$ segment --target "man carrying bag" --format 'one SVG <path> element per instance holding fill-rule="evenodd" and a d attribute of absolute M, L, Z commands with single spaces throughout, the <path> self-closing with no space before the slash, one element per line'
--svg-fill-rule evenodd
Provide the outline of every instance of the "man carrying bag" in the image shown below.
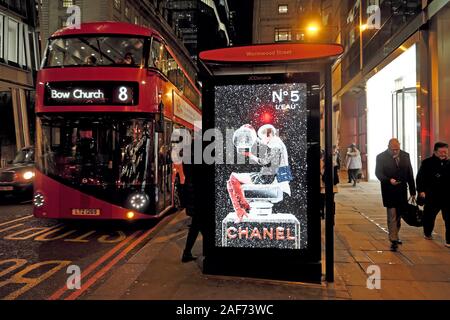
<path fill-rule="evenodd" d="M 428 240 L 432 240 L 432 234 L 437 214 L 441 211 L 445 222 L 446 234 L 446 247 L 450 247 L 450 163 L 448 156 L 448 144 L 444 142 L 437 142 L 434 147 L 434 151 L 432 156 L 422 161 L 422 164 L 417 175 L 417 187 L 419 195 L 419 200 L 423 199 L 425 203 L 423 222 L 424 234 L 424 238 Z"/>
<path fill-rule="evenodd" d="M 391 242 L 391 251 L 397 251 L 398 246 L 401 242 L 398 236 L 401 224 L 401 212 L 408 203 L 408 188 L 411 198 L 415 199 L 416 191 L 413 173 L 410 160 L 409 154 L 401 150 L 399 141 L 394 138 L 389 141 L 388 149 L 377 156 L 376 161 L 376 177 L 380 180 L 383 203 L 387 210 L 387 222 L 389 234 L 389 239 Z"/>

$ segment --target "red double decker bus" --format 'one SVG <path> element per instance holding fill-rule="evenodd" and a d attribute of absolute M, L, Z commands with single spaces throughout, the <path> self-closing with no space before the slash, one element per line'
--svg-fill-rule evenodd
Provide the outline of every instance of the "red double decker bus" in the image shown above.
<path fill-rule="evenodd" d="M 182 127 L 194 130 L 194 123 L 201 122 L 201 93 L 162 37 L 154 30 L 126 23 L 102 22 L 81 24 L 81 29 L 61 29 L 50 37 L 37 82 L 36 113 L 37 118 L 36 137 L 36 169 L 34 191 L 34 216 L 42 218 L 132 219 L 146 219 L 158 217 L 179 204 L 178 185 L 185 180 L 181 168 L 171 162 L 171 137 L 173 130 Z"/>

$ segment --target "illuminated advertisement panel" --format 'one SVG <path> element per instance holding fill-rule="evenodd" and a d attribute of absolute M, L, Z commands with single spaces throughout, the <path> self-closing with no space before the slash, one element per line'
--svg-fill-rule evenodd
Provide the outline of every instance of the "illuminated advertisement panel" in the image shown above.
<path fill-rule="evenodd" d="M 204 164 L 201 168 L 202 183 L 197 198 L 204 223 L 204 272 L 212 274 L 227 274 L 299 281 L 321 280 L 321 248 L 319 202 L 320 188 L 320 72 L 303 72 L 292 74 L 222 75 L 204 82 L 203 99 L 203 133 L 204 157 L 213 154 L 216 161 Z M 208 131 L 214 129 L 214 139 Z"/>
<path fill-rule="evenodd" d="M 234 164 L 218 164 L 215 168 L 215 176 L 216 196 L 215 201 L 216 223 L 216 245 L 226 247 L 297 249 L 304 248 L 307 244 L 307 141 L 307 87 L 305 83 L 285 83 L 283 84 L 258 84 L 217 86 L 215 92 L 215 126 L 221 132 L 229 132 L 223 136 L 232 137 L 232 143 L 225 143 L 224 150 L 228 160 L 234 158 Z"/>

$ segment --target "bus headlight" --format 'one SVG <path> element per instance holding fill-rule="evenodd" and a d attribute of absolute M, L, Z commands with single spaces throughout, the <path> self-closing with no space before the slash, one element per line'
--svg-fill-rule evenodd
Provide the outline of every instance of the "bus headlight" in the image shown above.
<path fill-rule="evenodd" d="M 133 209 L 140 210 L 140 211 L 145 210 L 149 203 L 149 198 L 145 193 L 138 192 L 131 194 L 128 198 L 128 203 Z"/>
<path fill-rule="evenodd" d="M 45 199 L 43 194 L 42 193 L 36 192 L 34 195 L 33 199 L 33 203 L 35 207 L 40 208 L 45 204 Z"/>
<path fill-rule="evenodd" d="M 24 172 L 22 176 L 24 178 L 22 179 L 28 180 L 32 179 L 35 175 L 33 171 L 27 171 L 25 172 Z"/>

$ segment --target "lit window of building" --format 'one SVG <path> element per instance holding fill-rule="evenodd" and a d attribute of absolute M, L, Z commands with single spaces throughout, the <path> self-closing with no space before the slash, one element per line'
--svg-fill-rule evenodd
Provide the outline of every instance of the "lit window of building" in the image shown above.
<path fill-rule="evenodd" d="M 126 5 L 125 10 L 125 17 L 129 18 L 129 9 Z"/>
<path fill-rule="evenodd" d="M 74 1 L 72 0 L 63 0 L 62 3 L 63 7 L 65 7 L 66 8 L 74 5 Z"/>
<path fill-rule="evenodd" d="M 119 10 L 120 10 L 121 6 L 121 0 L 114 0 L 114 7 Z"/>
<path fill-rule="evenodd" d="M 305 38 L 305 34 L 303 33 L 297 33 L 296 36 L 296 40 L 299 41 L 303 41 Z"/>
<path fill-rule="evenodd" d="M 291 41 L 291 29 L 287 28 L 276 28 L 275 31 L 275 42 L 284 41 Z"/>
<path fill-rule="evenodd" d="M 134 18 L 134 24 L 139 24 L 139 18 L 140 17 L 136 16 Z"/>
<path fill-rule="evenodd" d="M 286 4 L 282 4 L 278 6 L 278 13 L 281 14 L 287 14 L 288 12 L 288 5 Z"/>

